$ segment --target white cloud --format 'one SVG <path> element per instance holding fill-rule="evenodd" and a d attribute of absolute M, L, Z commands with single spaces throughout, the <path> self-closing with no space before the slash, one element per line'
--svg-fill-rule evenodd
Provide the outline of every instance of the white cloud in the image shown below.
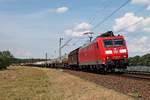
<path fill-rule="evenodd" d="M 150 32 L 150 16 L 147 17 L 137 16 L 133 13 L 129 12 L 127 13 L 123 16 L 119 18 L 116 19 L 113 28 L 114 31 L 117 32 L 119 31 L 125 33 L 123 32 L 129 33 L 124 35 L 128 37 L 126 40 L 127 40 L 127 41 L 129 52 L 130 55 L 128 56 L 142 55 L 148 53 L 150 53 L 149 35 L 149 34 L 146 33 Z M 130 33 L 137 33 L 135 34 L 128 34 Z"/>
<path fill-rule="evenodd" d="M 62 6 L 64 7 L 60 7 L 53 9 L 49 9 L 42 12 L 46 13 L 64 13 L 68 11 L 70 9 L 68 7 Z"/>
<path fill-rule="evenodd" d="M 90 32 L 90 31 L 92 27 L 93 26 L 88 23 L 84 22 L 83 22 L 79 24 L 74 27 L 75 28 L 69 29 L 65 31 L 66 35 L 74 36 L 75 37 L 79 37 L 83 35 L 84 33 L 89 32 Z"/>
<path fill-rule="evenodd" d="M 138 17 L 133 14 L 135 13 L 129 13 L 131 12 L 127 13 L 122 17 L 115 20 L 115 25 L 113 27 L 114 32 L 115 31 L 119 31 L 123 29 L 125 29 L 130 32 L 134 32 L 138 27 L 138 23 L 137 25 L 132 25 L 139 21 L 144 19 L 142 18 L 144 17 Z"/>
<path fill-rule="evenodd" d="M 51 13 L 55 13 L 60 14 L 65 13 L 70 9 L 67 7 L 58 7 L 60 8 L 56 8 L 52 9 L 52 8 L 41 11 L 32 13 L 28 15 L 23 16 L 25 17 L 30 18 L 40 18 Z"/>
<path fill-rule="evenodd" d="M 141 36 L 143 37 L 137 38 L 132 40 L 132 42 L 128 44 L 129 51 L 132 55 L 135 54 L 133 55 L 138 55 L 141 54 L 139 55 L 145 54 L 150 52 L 150 46 L 148 37 L 144 36 Z"/>
<path fill-rule="evenodd" d="M 150 32 L 150 27 L 148 28 L 144 28 L 143 31 L 148 32 Z"/>
<path fill-rule="evenodd" d="M 150 0 L 132 0 L 132 3 L 135 4 L 147 5 L 148 6 L 147 9 L 150 10 Z"/>
<path fill-rule="evenodd" d="M 150 32 L 150 17 L 145 17 L 147 18 L 135 16 L 135 14 L 133 13 L 126 13 L 123 17 L 117 18 L 115 21 L 115 25 L 113 26 L 113 30 L 116 31 L 124 31 L 133 32 L 137 31 Z"/>
<path fill-rule="evenodd" d="M 70 9 L 67 7 L 62 7 L 55 9 L 55 12 L 58 13 L 64 13 L 68 11 Z"/>
<path fill-rule="evenodd" d="M 150 10 L 150 4 L 147 9 Z"/>

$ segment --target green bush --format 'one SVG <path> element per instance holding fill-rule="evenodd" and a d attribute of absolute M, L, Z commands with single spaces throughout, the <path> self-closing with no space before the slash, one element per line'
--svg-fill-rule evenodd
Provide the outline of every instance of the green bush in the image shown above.
<path fill-rule="evenodd" d="M 142 56 L 140 56 L 130 57 L 129 60 L 130 65 L 133 66 L 142 66 L 140 65 L 145 66 L 150 66 L 150 54 L 146 54 Z"/>
<path fill-rule="evenodd" d="M 8 51 L 4 51 L 0 52 L 0 69 L 6 69 L 11 63 L 13 57 L 12 54 Z"/>

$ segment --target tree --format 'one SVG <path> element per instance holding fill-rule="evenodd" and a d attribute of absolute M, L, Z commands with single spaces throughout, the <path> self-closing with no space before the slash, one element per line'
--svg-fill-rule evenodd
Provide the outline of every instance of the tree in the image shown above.
<path fill-rule="evenodd" d="M 9 51 L 3 51 L 1 52 L 0 53 L 0 69 L 5 69 L 11 64 L 13 56 Z"/>
<path fill-rule="evenodd" d="M 150 54 L 146 54 L 140 57 L 140 56 L 131 57 L 129 58 L 129 62 L 131 66 L 141 66 L 139 65 L 146 66 L 150 66 Z"/>
<path fill-rule="evenodd" d="M 142 64 L 146 66 L 150 66 L 150 54 L 145 54 L 147 55 L 143 55 L 141 58 Z"/>

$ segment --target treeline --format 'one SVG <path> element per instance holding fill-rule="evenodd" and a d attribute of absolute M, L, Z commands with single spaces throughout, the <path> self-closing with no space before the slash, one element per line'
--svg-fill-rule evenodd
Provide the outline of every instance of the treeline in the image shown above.
<path fill-rule="evenodd" d="M 37 59 L 39 58 L 35 59 L 33 58 L 25 59 L 17 58 L 13 57 L 13 56 L 10 51 L 0 51 L 0 70 L 5 69 L 7 69 L 8 66 L 12 64 L 16 65 L 19 64 L 20 65 L 22 63 L 33 63 L 39 61 L 45 61 L 45 59 Z"/>
<path fill-rule="evenodd" d="M 2 69 L 6 69 L 12 62 L 13 56 L 9 51 L 0 51 L 0 71 Z"/>
<path fill-rule="evenodd" d="M 142 56 L 140 56 L 130 57 L 129 60 L 129 64 L 132 66 L 150 66 L 150 54 L 146 54 Z"/>

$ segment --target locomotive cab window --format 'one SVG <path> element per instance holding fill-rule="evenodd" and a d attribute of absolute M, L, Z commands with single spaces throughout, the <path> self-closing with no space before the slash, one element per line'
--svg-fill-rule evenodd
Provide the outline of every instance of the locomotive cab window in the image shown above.
<path fill-rule="evenodd" d="M 104 43 L 105 47 L 109 47 L 113 46 L 113 41 L 111 40 L 104 40 Z"/>
<path fill-rule="evenodd" d="M 117 39 L 115 40 L 114 41 L 114 45 L 117 46 L 124 46 L 124 40 L 122 39 Z"/>

